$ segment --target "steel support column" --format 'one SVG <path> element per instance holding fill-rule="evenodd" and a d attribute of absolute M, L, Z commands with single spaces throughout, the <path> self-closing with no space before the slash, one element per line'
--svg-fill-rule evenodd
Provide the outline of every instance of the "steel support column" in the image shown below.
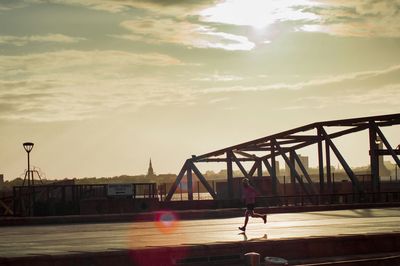
<path fill-rule="evenodd" d="M 319 175 L 319 183 L 320 194 L 323 194 L 325 189 L 324 180 L 324 174 L 323 155 L 323 148 L 321 135 L 322 135 L 320 127 L 318 127 L 317 132 L 319 140 L 318 141 L 318 157 Z"/>
<path fill-rule="evenodd" d="M 192 172 L 191 165 L 190 163 L 187 167 L 187 186 L 188 200 L 192 201 L 193 199 L 193 189 Z"/>
<path fill-rule="evenodd" d="M 276 173 L 276 160 L 275 151 L 275 147 L 273 144 L 271 147 L 271 167 L 272 173 L 270 173 L 272 177 L 272 191 L 274 195 L 277 195 L 278 189 L 278 181 Z"/>
<path fill-rule="evenodd" d="M 228 199 L 233 199 L 233 173 L 232 156 L 233 152 L 232 151 L 228 151 L 226 152 L 227 166 L 227 174 L 228 192 Z"/>
<path fill-rule="evenodd" d="M 325 142 L 325 149 L 326 165 L 326 169 L 327 183 L 330 194 L 331 193 L 333 192 L 332 189 L 333 188 L 332 183 L 331 163 L 330 156 L 330 149 L 329 144 L 326 140 Z"/>
<path fill-rule="evenodd" d="M 372 121 L 370 123 L 369 132 L 369 136 L 370 156 L 370 161 L 371 175 L 372 181 L 371 179 L 373 192 L 378 192 L 379 190 L 379 180 L 380 176 L 379 171 L 379 156 L 377 152 L 378 148 L 377 137 L 375 128 Z"/>
<path fill-rule="evenodd" d="M 293 155 L 292 152 L 289 152 L 289 162 L 285 160 L 288 165 L 290 170 L 290 177 L 291 183 L 293 190 L 297 195 L 298 193 L 298 189 L 296 183 L 296 175 L 295 164 L 295 160 Z M 291 165 L 294 167 L 290 167 Z M 282 155 L 283 157 L 285 156 L 283 155 Z"/>
<path fill-rule="evenodd" d="M 261 160 L 258 160 L 254 163 L 257 164 L 257 175 L 258 177 L 262 177 L 263 175 L 263 169 Z"/>

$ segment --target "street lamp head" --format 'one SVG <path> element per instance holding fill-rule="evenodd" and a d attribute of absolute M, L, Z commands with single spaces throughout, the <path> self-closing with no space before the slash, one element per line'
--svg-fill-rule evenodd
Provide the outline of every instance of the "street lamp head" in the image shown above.
<path fill-rule="evenodd" d="M 24 145 L 23 146 L 26 152 L 29 153 L 30 153 L 30 152 L 32 149 L 34 145 L 34 143 L 30 142 L 26 142 L 22 144 Z"/>

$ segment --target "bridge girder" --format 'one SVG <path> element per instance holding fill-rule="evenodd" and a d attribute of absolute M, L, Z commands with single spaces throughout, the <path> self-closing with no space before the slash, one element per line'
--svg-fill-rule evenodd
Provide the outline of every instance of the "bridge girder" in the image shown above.
<path fill-rule="evenodd" d="M 257 171 L 257 175 L 262 175 L 262 164 L 264 164 L 272 178 L 272 191 L 277 195 L 277 179 L 275 165 L 276 158 L 282 157 L 290 168 L 294 179 L 299 182 L 300 188 L 305 195 L 316 193 L 308 174 L 297 155 L 296 150 L 317 144 L 318 148 L 319 180 L 319 193 L 324 193 L 326 179 L 328 186 L 332 179 L 330 168 L 330 151 L 334 154 L 347 174 L 353 185 L 354 192 L 362 193 L 363 188 L 347 162 L 334 143 L 333 140 L 344 136 L 369 129 L 370 137 L 371 176 L 375 191 L 379 191 L 379 168 L 376 164 L 378 156 L 391 155 L 396 163 L 400 168 L 400 161 L 398 157 L 400 150 L 395 150 L 387 140 L 380 128 L 400 124 L 400 113 L 394 114 L 328 121 L 314 123 L 292 129 L 239 144 L 197 156 L 194 155 L 186 161 L 175 182 L 167 195 L 166 200 L 170 200 L 185 173 L 193 171 L 215 200 L 217 196 L 197 167 L 195 163 L 210 162 L 223 162 L 227 164 L 228 195 L 231 199 L 233 194 L 232 180 L 233 176 L 232 165 L 236 164 L 245 177 L 251 178 Z M 386 148 L 385 150 L 379 150 L 376 144 L 377 136 L 382 140 Z M 309 185 L 306 186 L 296 169 L 295 164 L 300 166 L 301 171 Z M 248 172 L 241 162 L 253 162 L 252 168 Z M 327 128 L 345 128 L 332 133 L 327 133 Z M 325 165 L 324 167 L 323 144 L 325 144 Z M 193 199 L 193 195 L 188 195 L 189 199 Z M 326 166 L 326 177 L 324 172 Z"/>

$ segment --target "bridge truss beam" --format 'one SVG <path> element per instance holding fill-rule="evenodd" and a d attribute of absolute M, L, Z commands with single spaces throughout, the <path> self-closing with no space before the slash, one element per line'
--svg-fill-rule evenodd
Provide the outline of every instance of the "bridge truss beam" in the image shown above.
<path fill-rule="evenodd" d="M 341 137 L 365 130 L 369 130 L 369 148 L 372 182 L 374 191 L 379 193 L 379 170 L 378 157 L 385 155 L 391 155 L 399 168 L 400 166 L 400 149 L 393 149 L 380 128 L 400 125 L 400 113 L 396 114 L 364 117 L 313 123 L 275 134 L 239 144 L 190 158 L 186 161 L 165 199 L 170 201 L 186 171 L 189 182 L 192 171 L 215 200 L 217 195 L 195 164 L 209 162 L 226 162 L 228 198 L 233 199 L 233 164 L 238 167 L 244 177 L 253 178 L 254 174 L 261 177 L 263 173 L 262 168 L 264 164 L 272 180 L 272 190 L 274 195 L 279 196 L 277 191 L 276 158 L 282 157 L 291 170 L 291 181 L 298 184 L 303 195 L 310 196 L 319 192 L 321 194 L 325 192 L 326 188 L 331 186 L 332 181 L 331 164 L 331 151 L 335 155 L 352 183 L 354 192 L 362 193 L 364 189 L 339 149 L 335 144 L 334 140 Z M 297 154 L 298 150 L 312 145 L 317 145 L 319 178 L 319 191 L 317 192 L 306 169 Z M 378 149 L 377 141 L 382 141 L 386 149 Z M 243 162 L 252 162 L 251 168 L 247 171 Z M 188 188 L 188 199 L 193 199 L 192 191 Z M 337 130 L 333 133 L 328 133 L 328 128 Z M 301 175 L 297 172 L 300 167 Z M 303 175 L 307 184 L 303 182 Z M 324 156 L 324 144 L 325 146 L 325 159 Z"/>

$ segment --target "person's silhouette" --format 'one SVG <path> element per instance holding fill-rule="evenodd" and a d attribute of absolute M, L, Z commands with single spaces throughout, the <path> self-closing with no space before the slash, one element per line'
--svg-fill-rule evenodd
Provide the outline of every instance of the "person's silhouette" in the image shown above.
<path fill-rule="evenodd" d="M 262 218 L 265 224 L 267 220 L 267 215 L 265 214 L 261 214 L 254 212 L 255 204 L 255 199 L 257 192 L 254 188 L 254 187 L 251 186 L 248 178 L 244 178 L 242 181 L 243 187 L 244 187 L 243 192 L 243 197 L 245 201 L 246 207 L 245 215 L 244 226 L 238 228 L 243 232 L 247 229 L 246 228 L 249 218 L 249 216 L 254 217 Z"/>

